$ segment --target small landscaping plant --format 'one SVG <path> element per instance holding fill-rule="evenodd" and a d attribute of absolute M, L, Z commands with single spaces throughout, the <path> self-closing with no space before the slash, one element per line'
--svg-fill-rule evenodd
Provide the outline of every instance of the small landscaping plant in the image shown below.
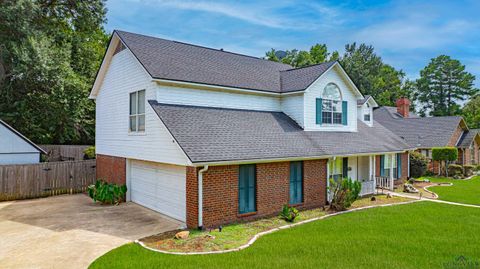
<path fill-rule="evenodd" d="M 427 170 L 428 160 L 425 156 L 420 153 L 416 152 L 412 152 L 410 155 L 410 176 L 414 178 L 418 178 L 424 176 Z"/>
<path fill-rule="evenodd" d="M 126 193 L 127 189 L 126 185 L 118 185 L 114 183 L 108 183 L 104 181 L 99 179 L 93 184 L 88 187 L 88 195 L 92 198 L 94 202 L 99 201 L 105 204 L 107 203 L 112 204 L 119 204 L 123 199 Z"/>
<path fill-rule="evenodd" d="M 86 160 L 91 159 L 95 159 L 96 155 L 95 157 L 95 146 L 91 146 L 87 148 L 83 151 L 84 155 L 84 159 Z"/>
<path fill-rule="evenodd" d="M 466 177 L 472 176 L 474 171 L 475 167 L 474 165 L 464 165 L 463 170 L 465 178 Z"/>
<path fill-rule="evenodd" d="M 284 205 L 282 210 L 280 214 L 280 217 L 288 222 L 294 222 L 295 218 L 299 215 L 299 211 L 296 208 L 288 206 L 289 205 Z"/>
<path fill-rule="evenodd" d="M 336 181 L 334 179 L 330 179 L 330 190 L 333 195 L 333 197 L 330 205 L 330 209 L 337 211 L 343 211 L 350 207 L 355 200 L 358 199 L 361 189 L 361 182 L 355 181 L 350 178 L 343 178 Z"/>
<path fill-rule="evenodd" d="M 454 164 L 450 164 L 448 167 L 448 174 L 452 177 L 457 178 L 461 178 L 463 175 L 463 169 L 461 165 Z"/>

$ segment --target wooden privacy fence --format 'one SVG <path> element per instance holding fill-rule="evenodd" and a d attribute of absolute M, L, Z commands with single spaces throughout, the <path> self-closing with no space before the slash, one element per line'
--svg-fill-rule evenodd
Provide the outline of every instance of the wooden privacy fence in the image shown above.
<path fill-rule="evenodd" d="M 48 162 L 35 164 L 17 165 L 0 165 L 0 201 L 43 197 L 64 194 L 71 194 L 83 192 L 87 190 L 88 185 L 94 184 L 96 176 L 96 160 L 86 160 L 82 161 Z"/>
<path fill-rule="evenodd" d="M 47 153 L 47 160 L 51 162 L 58 161 L 74 161 L 72 160 L 78 161 L 84 159 L 84 153 L 83 151 L 87 148 L 91 146 L 87 145 L 39 145 L 40 148 L 44 149 Z"/>

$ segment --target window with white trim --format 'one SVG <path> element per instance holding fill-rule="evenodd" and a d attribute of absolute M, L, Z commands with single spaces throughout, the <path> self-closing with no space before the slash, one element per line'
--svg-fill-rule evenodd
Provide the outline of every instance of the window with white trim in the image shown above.
<path fill-rule="evenodd" d="M 341 95 L 340 90 L 337 85 L 333 83 L 329 83 L 324 89 L 322 96 L 322 124 L 342 124 L 342 99 Z"/>
<path fill-rule="evenodd" d="M 364 117 L 364 121 L 365 121 L 369 122 L 371 119 L 370 111 L 370 107 L 368 103 L 367 102 L 366 107 L 367 109 L 365 110 Z"/>
<path fill-rule="evenodd" d="M 130 106 L 129 113 L 129 132 L 145 132 L 145 90 L 141 90 L 134 92 L 130 93 L 130 97 L 129 102 Z"/>

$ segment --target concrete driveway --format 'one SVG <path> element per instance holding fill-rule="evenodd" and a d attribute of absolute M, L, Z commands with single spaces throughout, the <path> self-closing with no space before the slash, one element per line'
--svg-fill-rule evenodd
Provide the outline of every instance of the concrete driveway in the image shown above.
<path fill-rule="evenodd" d="M 38 199 L 0 203 L 0 268 L 86 268 L 93 260 L 112 249 L 132 241 L 146 236 L 180 228 L 182 224 L 177 221 L 133 203 L 124 203 L 117 206 L 103 206 L 93 203 L 91 199 L 84 194 L 67 195 Z"/>

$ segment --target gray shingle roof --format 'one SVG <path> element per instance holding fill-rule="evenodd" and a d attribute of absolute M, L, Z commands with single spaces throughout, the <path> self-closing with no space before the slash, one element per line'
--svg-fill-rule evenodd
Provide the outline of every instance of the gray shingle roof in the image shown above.
<path fill-rule="evenodd" d="M 288 92 L 299 91 L 307 88 L 319 77 L 335 63 L 335 61 L 333 61 L 305 67 L 294 69 L 285 70 L 280 72 L 281 80 L 281 84 L 282 92 Z"/>
<path fill-rule="evenodd" d="M 331 62 L 302 68 L 294 69 L 292 66 L 263 59 L 195 45 L 116 30 L 115 32 L 153 78 L 230 87 L 278 93 L 304 90 L 331 66 L 336 62 Z"/>
<path fill-rule="evenodd" d="M 361 99 L 357 100 L 357 105 L 363 105 L 366 101 L 367 103 L 368 99 L 372 96 L 368 95 L 365 95 L 363 99 Z"/>
<path fill-rule="evenodd" d="M 379 122 L 385 127 L 397 135 L 401 137 L 412 147 L 426 148 L 447 146 L 447 145 L 463 118 L 457 116 L 437 117 L 418 117 L 408 118 L 396 117 L 396 107 L 393 115 L 391 107 L 381 107 L 374 110 L 374 120 Z"/>
<path fill-rule="evenodd" d="M 474 139 L 477 135 L 480 135 L 480 129 L 470 129 L 469 131 L 465 132 L 464 133 L 459 142 L 457 146 L 463 148 L 469 148 L 472 143 Z"/>
<path fill-rule="evenodd" d="M 358 132 L 337 132 L 305 131 L 290 118 L 282 112 L 274 112 L 216 108 L 163 104 L 153 101 L 149 101 L 150 104 L 192 162 L 211 162 L 245 160 L 314 157 L 381 152 L 401 151 L 410 148 L 404 141 L 377 123 L 373 127 L 369 127 L 360 121 L 358 123 Z"/>

